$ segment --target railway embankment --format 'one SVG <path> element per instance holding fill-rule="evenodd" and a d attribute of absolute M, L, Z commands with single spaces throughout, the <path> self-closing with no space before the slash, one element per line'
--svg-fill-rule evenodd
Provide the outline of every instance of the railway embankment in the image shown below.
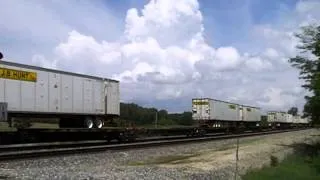
<path fill-rule="evenodd" d="M 299 143 L 309 143 L 314 142 L 320 139 L 320 130 L 312 129 L 305 130 L 243 138 L 239 139 L 238 156 L 238 162 L 236 159 L 237 139 L 230 139 L 186 144 L 172 145 L 120 151 L 107 151 L 96 153 L 81 154 L 28 160 L 28 159 L 5 162 L 0 162 L 0 176 L 4 178 L 13 179 L 234 179 L 235 173 L 239 176 L 253 169 L 258 169 L 270 165 L 270 156 L 275 157 L 280 161 L 295 151 L 293 145 Z"/>

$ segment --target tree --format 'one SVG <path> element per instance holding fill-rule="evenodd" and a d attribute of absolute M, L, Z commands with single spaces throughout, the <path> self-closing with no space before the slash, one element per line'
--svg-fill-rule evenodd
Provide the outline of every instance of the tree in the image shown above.
<path fill-rule="evenodd" d="M 121 103 L 120 106 L 120 117 L 119 124 L 125 124 L 146 125 L 151 125 L 155 123 L 156 114 L 158 117 L 158 124 L 165 125 L 191 125 L 193 121 L 192 120 L 192 113 L 190 112 L 176 113 L 168 113 L 167 110 L 162 109 L 158 111 L 156 108 L 145 108 L 133 103 Z"/>
<path fill-rule="evenodd" d="M 294 116 L 296 116 L 298 113 L 298 108 L 296 107 L 292 107 L 288 110 L 288 114 L 290 114 Z"/>
<path fill-rule="evenodd" d="M 168 117 L 168 112 L 165 110 L 162 110 L 158 111 L 158 118 L 161 119 L 167 119 Z"/>
<path fill-rule="evenodd" d="M 300 40 L 300 44 L 296 48 L 301 51 L 298 53 L 300 54 L 295 57 L 288 59 L 292 66 L 300 70 L 300 77 L 298 77 L 306 82 L 301 86 L 310 92 L 311 96 L 305 96 L 306 102 L 303 112 L 305 117 L 309 116 L 314 124 L 320 123 L 320 25 L 309 25 L 301 28 L 302 32 L 295 35 Z"/>

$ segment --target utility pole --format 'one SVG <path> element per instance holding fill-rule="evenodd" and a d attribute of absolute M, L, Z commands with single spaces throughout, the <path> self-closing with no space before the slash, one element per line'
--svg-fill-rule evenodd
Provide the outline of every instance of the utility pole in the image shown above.
<path fill-rule="evenodd" d="M 236 166 L 234 178 L 235 180 L 237 179 L 238 169 L 239 153 L 238 155 L 239 149 L 239 137 L 237 137 L 236 148 Z M 240 127 L 241 125 L 242 122 L 243 124 L 244 116 L 244 107 L 242 106 L 240 106 L 239 113 L 241 120 Z M 238 128 L 239 130 L 239 125 Z"/>

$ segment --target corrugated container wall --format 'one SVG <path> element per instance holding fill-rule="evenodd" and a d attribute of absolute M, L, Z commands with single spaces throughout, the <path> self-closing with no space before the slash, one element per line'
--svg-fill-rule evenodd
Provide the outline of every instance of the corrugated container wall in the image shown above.
<path fill-rule="evenodd" d="M 283 112 L 279 112 L 271 111 L 273 112 L 268 112 L 268 122 L 274 122 L 285 123 L 287 122 L 286 115 L 288 113 Z"/>
<path fill-rule="evenodd" d="M 0 102 L 8 102 L 8 112 L 32 112 L 55 113 L 95 114 L 103 114 L 107 113 L 114 114 L 119 114 L 119 82 L 95 77 L 46 69 L 32 66 L 0 61 L 0 73 L 8 73 L 6 74 L 0 74 Z M 26 71 L 30 74 L 17 74 L 12 70 Z M 19 76 L 19 80 L 8 79 Z M 10 72 L 5 69 L 11 69 Z M 104 86 L 110 84 L 107 88 Z M 108 103 L 104 103 L 106 99 Z"/>
<path fill-rule="evenodd" d="M 293 123 L 293 115 L 291 114 L 286 113 L 285 117 L 286 115 L 286 119 L 285 122 L 289 123 Z"/>
<path fill-rule="evenodd" d="M 221 101 L 217 100 L 210 100 L 210 117 L 211 119 L 227 121 L 239 121 L 241 120 L 239 116 L 239 105 L 231 103 Z"/>
<path fill-rule="evenodd" d="M 120 89 L 119 84 L 118 82 L 110 81 L 112 82 L 107 82 L 107 90 L 106 101 L 107 101 L 106 106 L 107 114 L 119 115 L 120 113 Z"/>
<path fill-rule="evenodd" d="M 243 121 L 260 121 L 261 119 L 261 112 L 260 108 L 246 106 L 242 106 L 243 114 Z M 241 111 L 240 114 L 241 116 Z"/>

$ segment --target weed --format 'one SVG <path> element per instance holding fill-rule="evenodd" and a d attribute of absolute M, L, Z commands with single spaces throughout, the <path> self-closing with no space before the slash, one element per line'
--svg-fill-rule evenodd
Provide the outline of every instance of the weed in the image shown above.
<path fill-rule="evenodd" d="M 270 165 L 273 167 L 278 166 L 279 162 L 278 158 L 275 156 L 271 155 L 270 158 Z"/>

